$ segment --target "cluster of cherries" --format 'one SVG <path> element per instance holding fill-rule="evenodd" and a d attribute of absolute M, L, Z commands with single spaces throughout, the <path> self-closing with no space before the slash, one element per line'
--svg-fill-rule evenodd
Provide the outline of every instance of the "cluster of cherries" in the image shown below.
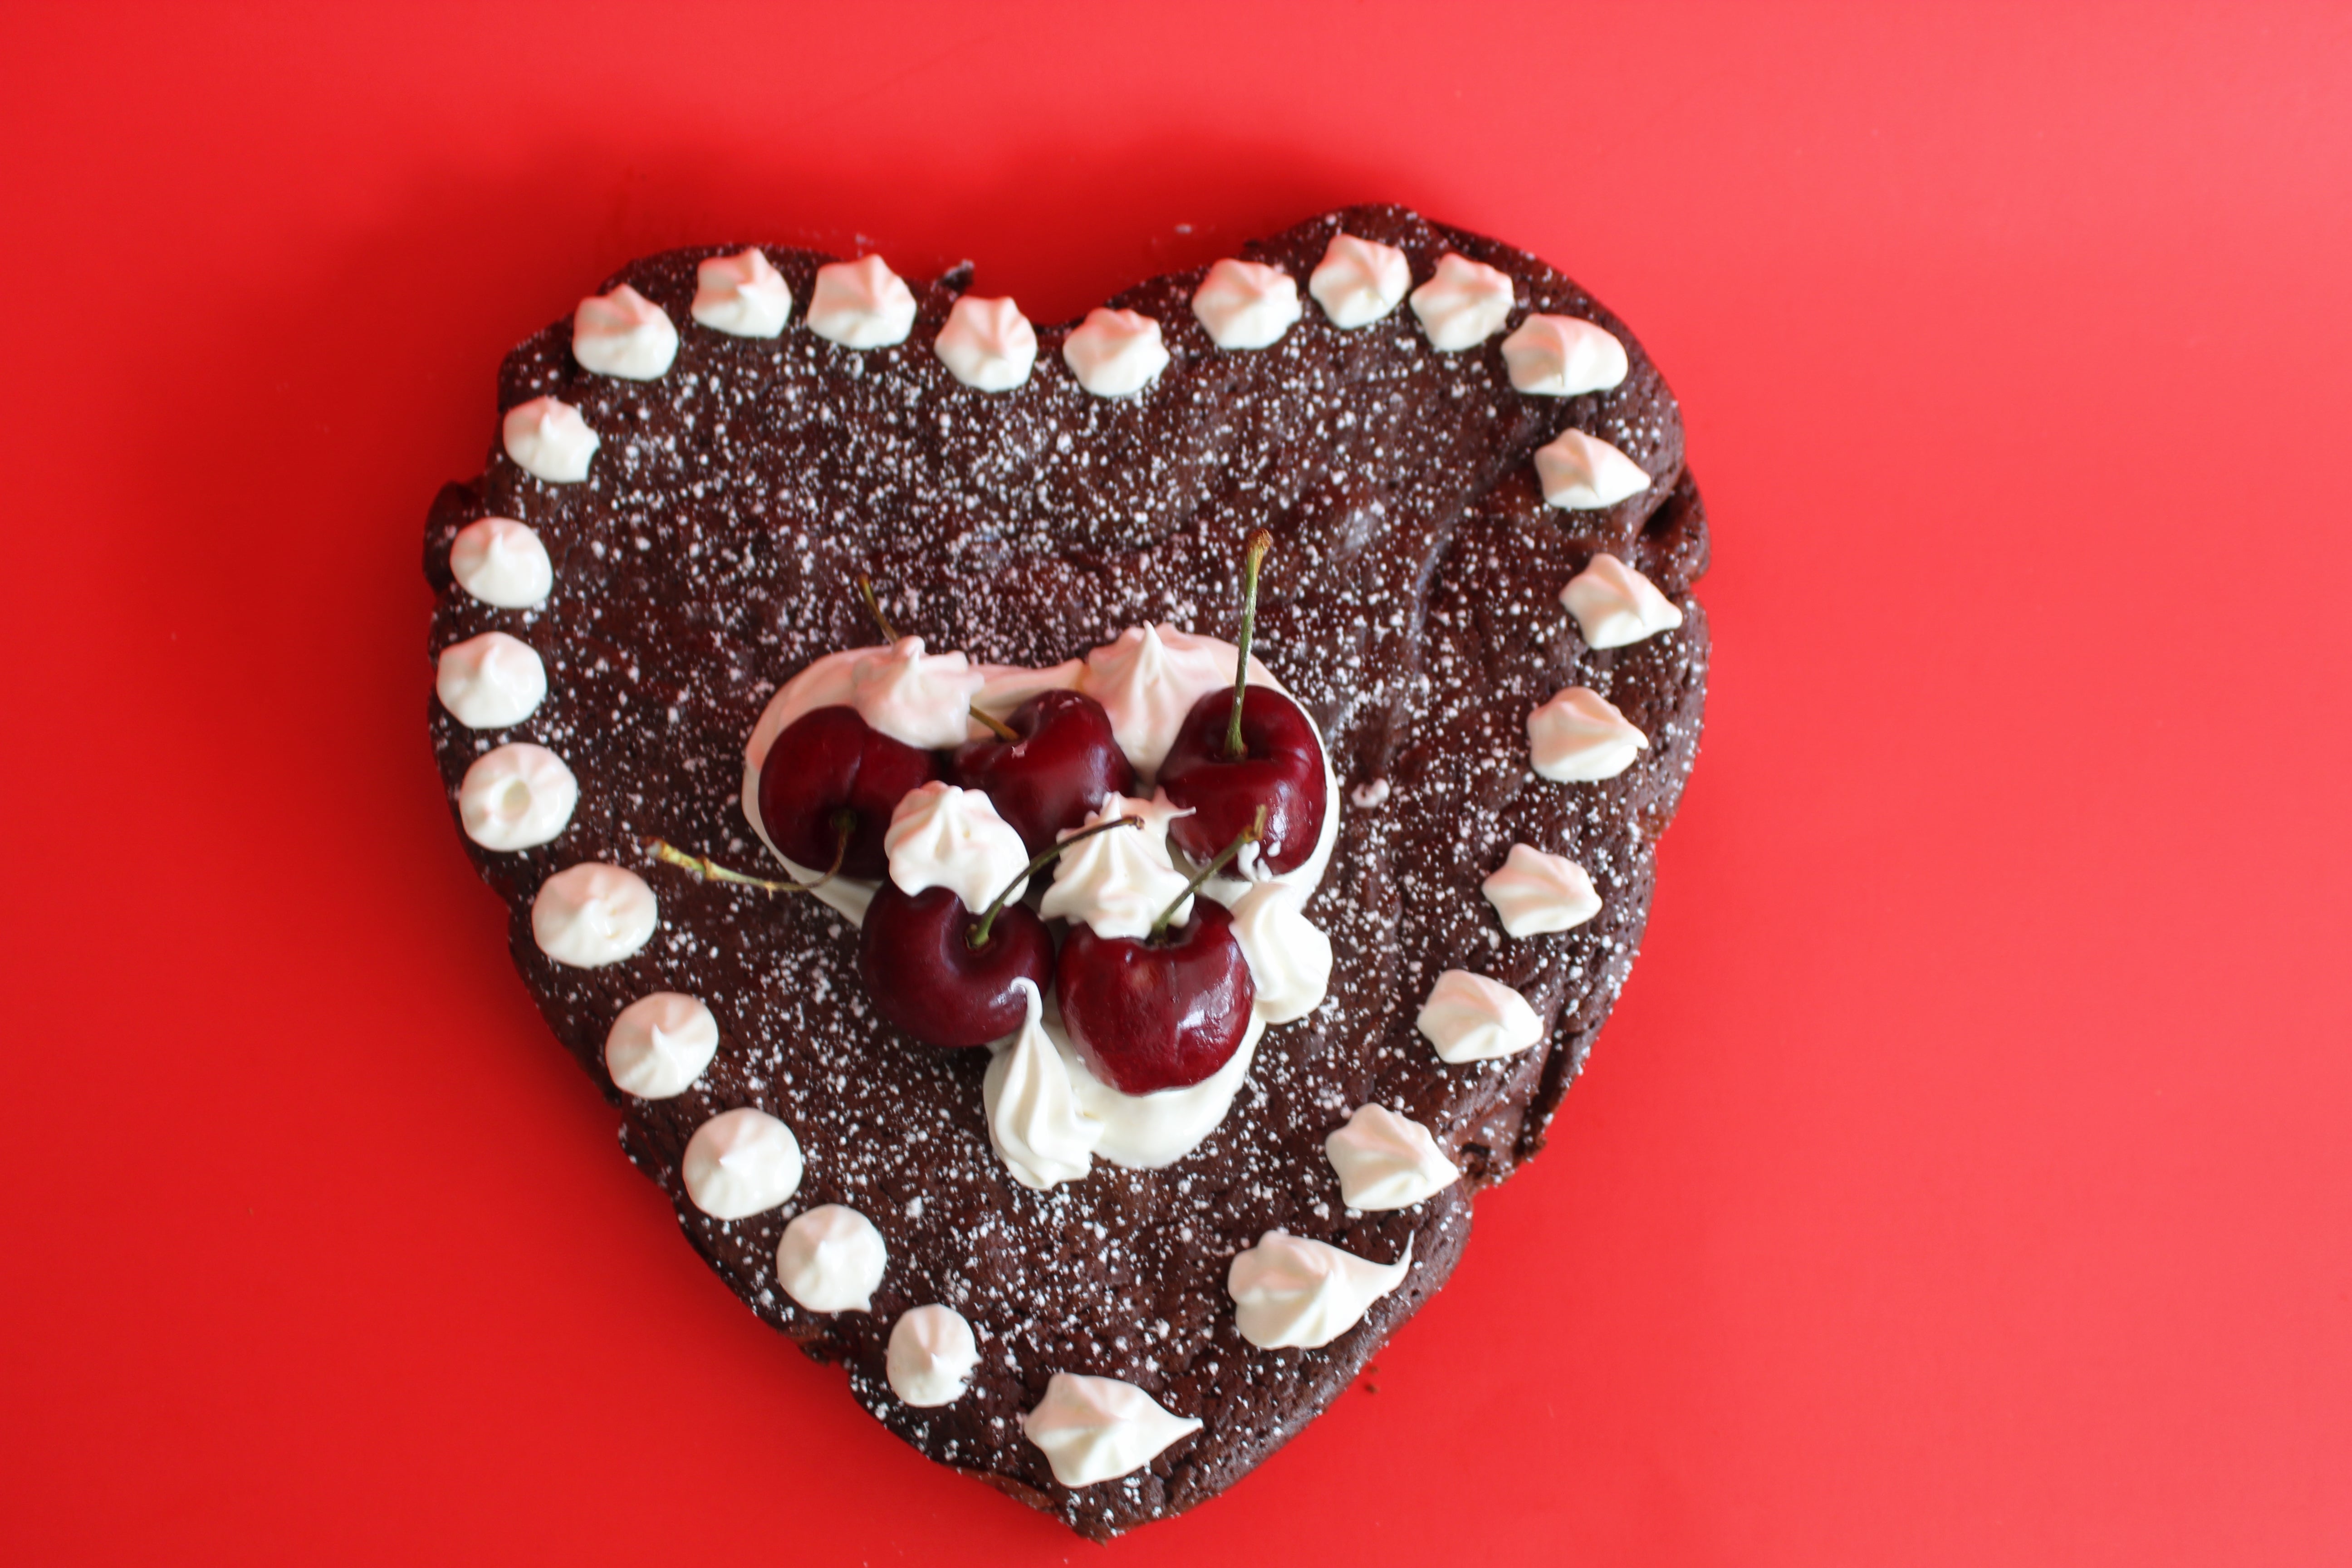
<path fill-rule="evenodd" d="M 1183 815 L 1170 822 L 1168 841 L 1202 868 L 1143 938 L 1103 937 L 1074 921 L 1058 951 L 1044 919 L 1010 895 L 1081 837 L 1144 825 L 1126 816 L 1080 831 L 1087 817 L 1135 787 L 1136 776 L 1101 703 L 1074 689 L 1051 689 L 1025 701 L 1003 721 L 973 712 L 992 735 L 942 752 L 918 749 L 873 729 L 853 707 L 831 705 L 807 712 L 779 734 L 760 773 L 758 804 L 771 842 L 793 862 L 882 881 L 865 918 L 860 967 L 878 1013 L 919 1040 L 943 1048 L 982 1047 L 1022 1027 L 1028 1005 L 1018 981 L 1057 991 L 1065 1027 L 1097 1077 L 1133 1095 L 1204 1080 L 1233 1057 L 1248 1026 L 1255 985 L 1226 909 L 1192 892 L 1254 842 L 1261 864 L 1277 875 L 1307 862 L 1319 839 L 1326 805 L 1321 743 L 1307 715 L 1280 692 L 1246 683 L 1257 577 L 1271 536 L 1259 531 L 1244 552 L 1243 610 L 1234 691 L 1205 693 L 1187 714 L 1160 767 L 1157 783 Z M 884 839 L 896 808 L 906 795 L 937 779 L 985 795 L 1036 859 L 987 907 L 975 912 L 946 887 L 908 894 L 888 879 Z M 709 862 L 671 855 L 709 873 Z"/>

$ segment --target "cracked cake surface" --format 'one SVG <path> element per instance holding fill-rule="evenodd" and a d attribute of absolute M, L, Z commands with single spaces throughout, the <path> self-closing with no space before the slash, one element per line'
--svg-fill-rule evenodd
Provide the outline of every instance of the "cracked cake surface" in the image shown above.
<path fill-rule="evenodd" d="M 1507 277 L 1508 319 L 1473 348 L 1442 352 L 1411 308 L 1344 330 L 1313 302 L 1267 347 L 1220 350 L 1192 307 L 1208 267 L 1146 281 L 1107 302 L 1159 322 L 1168 363 L 1139 393 L 1103 397 L 1082 388 L 1061 353 L 1076 324 L 1037 328 L 1034 374 L 1008 392 L 964 385 L 932 347 L 969 273 L 911 285 L 913 325 L 897 344 L 852 349 L 806 329 L 820 254 L 761 247 L 791 292 L 790 322 L 773 338 L 707 330 L 691 317 L 698 264 L 742 245 L 666 253 L 614 275 L 678 325 L 675 363 L 645 381 L 583 369 L 566 318 L 517 348 L 499 371 L 499 412 L 547 396 L 576 408 L 600 443 L 580 483 L 534 478 L 496 441 L 478 478 L 443 489 L 425 526 L 425 570 L 438 596 L 428 652 L 503 631 L 543 661 L 546 694 L 520 723 L 475 730 L 436 701 L 430 732 L 452 802 L 476 759 L 509 741 L 543 745 L 577 778 L 577 805 L 552 840 L 516 851 L 466 847 L 510 910 L 513 959 L 555 1034 L 616 1105 L 626 1154 L 672 1198 L 688 1239 L 751 1310 L 818 1358 L 845 1365 L 855 1397 L 908 1443 L 1099 1538 L 1193 1506 L 1226 1488 L 1311 1420 L 1450 1273 L 1469 1237 L 1472 1194 L 1534 1155 L 1629 973 L 1651 902 L 1655 849 L 1695 759 L 1706 671 L 1706 528 L 1675 401 L 1630 331 L 1559 272 L 1523 252 L 1381 205 L 1317 217 L 1238 253 L 1305 283 L 1340 232 L 1401 250 L 1418 286 L 1453 252 Z M 859 983 L 857 931 L 834 908 L 711 884 L 650 860 L 652 838 L 778 876 L 740 807 L 745 742 L 772 696 L 814 658 L 876 640 L 856 582 L 869 574 L 898 629 L 992 663 L 1052 666 L 1154 622 L 1230 639 L 1237 616 L 1234 560 L 1255 529 L 1274 534 L 1254 651 L 1317 722 L 1338 784 L 1338 846 L 1305 910 L 1335 951 L 1328 995 L 1308 1016 L 1267 1028 L 1232 1110 L 1192 1153 L 1156 1171 L 1096 1161 L 1084 1179 L 1034 1191 L 992 1149 L 981 1092 L 988 1053 L 928 1048 L 881 1022 Z M 1384 1264 L 1412 1255 L 1404 1281 L 1322 1348 L 1260 1350 L 1240 1336 L 1226 1277 L 1232 1258 L 1276 1228 Z M 1066 1488 L 1022 1427 L 1056 1373 L 1122 1378 L 1200 1427 L 1124 1477 Z M 790 1203 L 739 1220 L 711 1218 L 688 1196 L 681 1157 L 698 1126 L 737 1107 L 758 1107 L 793 1130 L 805 1169 Z M 658 927 L 632 956 L 592 969 L 555 962 L 533 938 L 532 900 L 549 877 L 586 861 L 630 868 L 658 895 Z M 1324 1140 L 1368 1102 L 1425 1125 L 1464 1178 L 1406 1209 L 1346 1208 Z M 779 1285 L 776 1246 L 788 1220 L 824 1204 L 853 1208 L 881 1233 L 888 1260 L 867 1310 L 807 1311 Z M 700 998 L 719 1024 L 718 1051 L 683 1094 L 639 1100 L 611 1082 L 604 1046 L 624 1007 L 664 990 Z M 1518 990 L 1545 1027 L 1532 1049 L 1450 1066 L 1415 1026 L 1433 984 L 1458 969 Z M 1553 783 L 1530 762 L 1529 712 L 1573 686 L 1598 691 L 1647 739 L 1629 768 L 1600 782 Z M 1597 322 L 1624 346 L 1624 377 L 1608 392 L 1538 397 L 1514 387 L 1504 335 L 1537 312 Z M 1480 887 L 1520 844 L 1567 857 L 1591 876 L 1600 911 L 1570 930 L 1513 938 Z M 884 1368 L 893 1322 L 934 1303 L 968 1320 L 980 1358 L 961 1399 L 920 1408 L 894 1395 Z M 449 566 L 457 531 L 487 516 L 521 520 L 544 542 L 552 584 L 536 608 L 476 599 Z M 1681 622 L 1621 647 L 1590 647 L 1561 590 L 1604 552 L 1655 584 Z M 1570 428 L 1604 440 L 1650 479 L 1626 500 L 1575 510 L 1546 504 L 1533 454 Z"/>

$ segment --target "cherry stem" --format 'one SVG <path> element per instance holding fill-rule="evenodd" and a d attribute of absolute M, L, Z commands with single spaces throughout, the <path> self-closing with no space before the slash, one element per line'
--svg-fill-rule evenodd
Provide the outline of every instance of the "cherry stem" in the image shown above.
<path fill-rule="evenodd" d="M 1185 888 L 1152 924 L 1146 942 L 1156 942 L 1160 939 L 1180 908 L 1209 879 L 1227 866 L 1246 845 L 1259 841 L 1263 835 L 1267 814 L 1266 807 L 1261 804 L 1251 827 L 1243 831 L 1187 884 Z"/>
<path fill-rule="evenodd" d="M 1018 743 L 1023 738 L 1007 723 L 973 706 L 970 710 L 971 718 L 995 735 L 1000 740 L 1008 743 Z"/>
<path fill-rule="evenodd" d="M 861 573 L 857 579 L 858 585 L 869 612 L 887 642 L 895 645 L 900 638 L 881 608 L 869 577 Z"/>
<path fill-rule="evenodd" d="M 836 851 L 832 866 L 815 881 L 805 883 L 788 880 L 758 879 L 730 869 L 707 857 L 691 855 L 657 837 L 646 840 L 646 847 L 658 860 L 694 871 L 706 880 L 754 888 L 774 894 L 813 892 L 829 883 L 838 873 L 856 825 L 855 817 L 847 811 L 837 812 L 833 819 L 836 829 Z"/>
<path fill-rule="evenodd" d="M 1271 533 L 1262 529 L 1253 534 L 1245 546 L 1243 567 L 1243 603 L 1237 643 L 1236 673 L 1233 704 L 1225 745 L 1226 760 L 1238 762 L 1247 754 L 1242 733 L 1244 695 L 1247 684 L 1259 574 L 1262 563 L 1274 543 Z"/>
<path fill-rule="evenodd" d="M 967 945 L 975 950 L 985 947 L 989 940 L 994 919 L 1010 900 L 1015 889 L 1024 888 L 1027 880 L 1055 860 L 1064 850 L 1081 840 L 1117 828 L 1143 826 L 1140 817 L 1118 817 L 1073 833 L 1034 858 L 983 910 L 976 926 L 967 933 Z"/>

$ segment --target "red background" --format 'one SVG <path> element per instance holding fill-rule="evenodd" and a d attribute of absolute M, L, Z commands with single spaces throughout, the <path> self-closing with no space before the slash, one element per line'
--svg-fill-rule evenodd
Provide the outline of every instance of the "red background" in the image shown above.
<path fill-rule="evenodd" d="M 0 26 L 6 378 L 0 395 L 6 1132 L 0 1136 L 0 1553 L 11 1561 L 1073 1563 L 1570 1561 L 1595 1564 L 2338 1563 L 2352 1558 L 2352 861 L 2344 456 L 2352 402 L 2352 16 L 2340 9 L 1516 6 L 1181 6 L 1150 18 L 1096 4 L 271 11 L 13 7 Z M 436 485 L 480 461 L 499 355 L 635 253 L 721 238 L 877 245 L 908 273 L 967 258 L 1043 321 L 1334 204 L 1395 199 L 1552 258 L 1632 321 L 1681 395 L 1718 543 L 1704 593 L 1720 649 L 1705 744 L 1634 979 L 1543 1161 L 1487 1199 L 1459 1276 L 1324 1419 L 1223 1500 L 1101 1553 L 899 1446 L 706 1273 L 614 1143 L 614 1114 L 545 1035 L 505 956 L 503 910 L 467 871 L 427 756 L 420 524 Z"/>

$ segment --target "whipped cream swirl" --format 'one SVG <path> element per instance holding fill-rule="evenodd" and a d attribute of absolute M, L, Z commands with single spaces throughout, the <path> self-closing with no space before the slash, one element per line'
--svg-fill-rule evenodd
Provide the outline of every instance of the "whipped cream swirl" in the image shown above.
<path fill-rule="evenodd" d="M 642 949 L 658 925 L 658 903 L 650 887 L 635 872 L 604 863 L 584 862 L 558 872 L 542 884 L 533 900 L 530 920 L 535 942 L 549 958 L 575 968 L 598 968 L 623 961 Z"/>
<path fill-rule="evenodd" d="M 1532 766 L 1540 776 L 1558 782 L 1596 782 L 1621 774 L 1648 745 L 1647 737 L 1603 697 L 1585 687 L 1563 689 L 1532 712 L 1528 721 Z"/>
<path fill-rule="evenodd" d="M 848 668 L 848 700 L 871 727 L 918 749 L 931 750 L 959 745 L 968 737 L 971 700 L 986 681 L 961 651 L 927 656 L 922 637 L 908 636 L 886 649 L 861 649 Z"/>
<path fill-rule="evenodd" d="M 1238 259 L 1221 259 L 1213 265 L 1191 300 L 1192 312 L 1218 348 L 1230 351 L 1256 350 L 1275 344 L 1300 318 L 1302 312 L 1296 281 L 1278 268 Z"/>
<path fill-rule="evenodd" d="M 1387 317 L 1405 297 L 1411 283 L 1410 267 L 1401 249 L 1343 233 L 1335 235 L 1309 280 L 1308 289 L 1334 327 L 1356 330 Z"/>
<path fill-rule="evenodd" d="M 777 1245 L 777 1282 L 802 1308 L 814 1312 L 867 1311 L 887 1268 L 887 1247 L 879 1232 L 865 1215 L 847 1206 L 828 1203 L 796 1215 L 785 1227 Z"/>
<path fill-rule="evenodd" d="M 658 379 L 670 369 L 679 346 L 679 335 L 666 311 L 625 283 L 607 294 L 583 299 L 575 310 L 572 346 L 574 359 L 589 372 L 622 379 L 647 381 Z"/>
<path fill-rule="evenodd" d="M 1011 1041 L 999 1043 L 982 1082 L 983 1113 L 1000 1153 L 1023 1184 L 1043 1187 L 1055 1181 L 1082 1179 L 1087 1168 L 1079 1151 L 1131 1169 L 1159 1169 L 1183 1159 L 1221 1122 L 1246 1078 L 1266 1023 L 1255 1008 L 1240 1045 L 1223 1067 L 1198 1084 L 1141 1095 L 1129 1095 L 1097 1079 L 1062 1029 L 1058 1013 L 1048 1001 L 1034 1030 L 1026 1026 Z M 1049 1045 L 1061 1064 L 1058 1078 L 1042 1052 Z M 1066 1080 L 1071 1100 L 1064 1100 L 1060 1086 Z"/>
<path fill-rule="evenodd" d="M 1504 865 L 1482 882 L 1482 892 L 1496 910 L 1507 934 L 1515 938 L 1567 931 L 1591 919 L 1603 905 L 1588 874 L 1572 860 L 1521 844 L 1513 845 Z"/>
<path fill-rule="evenodd" d="M 553 573 L 549 554 L 536 531 L 520 521 L 500 517 L 484 517 L 464 527 L 453 539 L 449 558 L 452 574 L 472 598 L 499 608 L 532 608 L 541 604 L 552 589 Z"/>
<path fill-rule="evenodd" d="M 502 418 L 502 443 L 509 458 L 531 476 L 550 483 L 583 482 L 601 441 L 574 406 L 543 395 L 510 408 Z"/>
<path fill-rule="evenodd" d="M 688 1090 L 715 1057 L 721 1038 L 717 1022 L 708 1006 L 693 995 L 671 992 L 656 992 L 639 999 L 622 1011 L 608 1032 L 604 1056 L 610 1078 L 625 1092 L 647 1100 L 672 1098 Z"/>
<path fill-rule="evenodd" d="M 1009 901 L 1019 899 L 1028 885 L 1024 872 L 1030 858 L 1017 831 L 1003 820 L 987 794 L 934 781 L 908 793 L 898 805 L 884 839 L 890 880 L 909 896 L 935 887 L 945 887 L 976 914 L 1003 894 Z"/>
<path fill-rule="evenodd" d="M 1011 299 L 985 299 L 966 295 L 957 299 L 934 342 L 935 353 L 960 383 L 983 392 L 1007 392 L 1025 384 L 1033 372 L 1038 347 L 1034 330 Z"/>
<path fill-rule="evenodd" d="M 1432 346 L 1443 352 L 1457 352 L 1474 347 L 1499 330 L 1515 304 L 1514 285 L 1509 274 L 1449 251 L 1440 258 L 1433 277 L 1412 291 L 1409 302 Z"/>
<path fill-rule="evenodd" d="M 1355 1326 L 1371 1304 L 1403 1283 L 1412 1265 L 1412 1246 L 1409 1240 L 1403 1257 L 1392 1265 L 1379 1265 L 1324 1242 L 1296 1237 L 1277 1229 L 1265 1233 L 1258 1245 L 1234 1257 L 1228 1271 L 1228 1291 L 1235 1302 L 1237 1327 L 1244 1339 L 1263 1349 L 1321 1347 Z"/>
<path fill-rule="evenodd" d="M 1582 431 L 1570 428 L 1535 453 L 1534 459 L 1546 504 L 1559 510 L 1601 510 L 1614 505 L 1649 488 L 1650 476 L 1615 446 Z"/>
<path fill-rule="evenodd" d="M 814 334 L 851 350 L 868 350 L 899 343 L 908 335 L 917 313 L 917 303 L 909 288 L 878 256 L 867 255 L 853 261 L 831 263 L 817 268 L 806 323 Z"/>
<path fill-rule="evenodd" d="M 1344 1205 L 1355 1210 L 1385 1211 L 1408 1207 L 1454 1184 L 1461 1174 L 1425 1126 L 1376 1103 L 1366 1103 L 1325 1140 L 1325 1152 L 1339 1178 Z"/>
<path fill-rule="evenodd" d="M 931 1408 L 952 1403 L 967 1392 L 971 1375 L 981 1359 L 970 1323 L 950 1307 L 933 1304 L 917 1307 L 902 1314 L 892 1326 L 886 1355 L 886 1376 L 894 1394 L 908 1405 Z"/>
<path fill-rule="evenodd" d="M 1237 650 L 1232 643 L 1184 632 L 1166 624 L 1127 628 L 1111 643 L 1088 652 L 1076 689 L 1102 705 L 1112 722 L 1114 739 L 1143 781 L 1153 780 L 1185 717 L 1202 695 L 1234 686 Z M 1251 684 L 1276 684 L 1253 656 Z"/>
<path fill-rule="evenodd" d="M 1564 396 L 1610 390 L 1621 384 L 1630 371 L 1629 359 L 1622 342 L 1605 329 L 1579 318 L 1538 313 L 1530 316 L 1505 340 L 1501 349 L 1513 386 L 1521 393 L 1538 395 Z"/>
<path fill-rule="evenodd" d="M 793 301 L 790 287 L 761 250 L 754 247 L 736 255 L 708 258 L 697 266 L 697 293 L 688 312 L 695 321 L 709 329 L 740 338 L 777 339 L 788 321 Z"/>
<path fill-rule="evenodd" d="M 1067 1059 L 1043 1027 L 1041 1001 L 1035 985 L 1024 978 L 1013 983 L 1024 991 L 1028 1016 L 1011 1042 L 998 1045 L 983 1084 L 983 1103 L 992 1147 L 1017 1182 L 1041 1191 L 1061 1183 L 1082 1180 L 1087 1173 L 1101 1128 L 1081 1111 Z"/>
<path fill-rule="evenodd" d="M 577 780 L 563 762 L 548 749 L 530 742 L 509 742 L 483 754 L 470 765 L 459 787 L 457 803 L 463 829 L 475 843 L 496 852 L 512 852 L 548 842 L 562 834 L 575 808 L 579 794 Z"/>
<path fill-rule="evenodd" d="M 1270 1025 L 1290 1022 L 1312 1012 L 1327 995 L 1334 953 L 1328 935 L 1307 920 L 1302 910 L 1312 889 L 1279 880 L 1255 883 L 1232 907 L 1234 931 L 1252 975 L 1255 1006 Z"/>
<path fill-rule="evenodd" d="M 1171 902 L 1184 896 L 1174 918 L 1178 924 L 1190 918 L 1193 899 L 1184 893 L 1189 879 L 1174 869 L 1165 842 L 1169 819 L 1187 814 L 1169 806 L 1162 796 L 1152 803 L 1129 797 L 1111 797 L 1077 829 L 1064 832 L 1060 837 L 1129 816 L 1143 821 L 1143 829 L 1095 834 L 1062 854 L 1055 863 L 1053 881 L 1037 910 L 1042 918 L 1083 921 L 1100 938 L 1143 938 Z"/>
<path fill-rule="evenodd" d="M 1597 649 L 1627 646 L 1683 625 L 1684 613 L 1646 577 L 1611 553 L 1601 552 L 1560 591 L 1560 601 L 1575 616 L 1587 645 Z"/>
<path fill-rule="evenodd" d="M 1073 1489 L 1111 1479 L 1141 1468 L 1172 1444 L 1202 1429 L 1202 1422 L 1171 1414 L 1138 1385 L 1117 1378 L 1055 1373 L 1039 1404 L 1022 1418 L 1024 1436 L 1046 1455 L 1057 1482 Z"/>
<path fill-rule="evenodd" d="M 549 687 L 544 663 L 530 646 L 504 632 L 493 630 L 444 648 L 436 662 L 436 692 L 442 705 L 462 723 L 476 731 L 507 728 L 525 721 L 545 698 Z"/>
<path fill-rule="evenodd" d="M 803 1171 L 803 1152 L 787 1124 L 754 1107 L 742 1107 L 719 1113 L 702 1123 L 690 1137 L 681 1161 L 681 1177 L 690 1200 L 705 1214 L 720 1220 L 738 1220 L 781 1206 L 797 1192 Z"/>
<path fill-rule="evenodd" d="M 1545 1032 L 1542 1022 L 1518 991 L 1490 978 L 1457 969 L 1445 971 L 1433 987 L 1416 1018 L 1416 1029 L 1432 1042 L 1441 1060 L 1456 1065 L 1518 1054 L 1542 1040 Z"/>
<path fill-rule="evenodd" d="M 1083 390 L 1102 398 L 1127 395 L 1140 392 L 1168 366 L 1170 360 L 1158 321 L 1134 311 L 1097 307 L 1065 341 L 1062 356 Z"/>

